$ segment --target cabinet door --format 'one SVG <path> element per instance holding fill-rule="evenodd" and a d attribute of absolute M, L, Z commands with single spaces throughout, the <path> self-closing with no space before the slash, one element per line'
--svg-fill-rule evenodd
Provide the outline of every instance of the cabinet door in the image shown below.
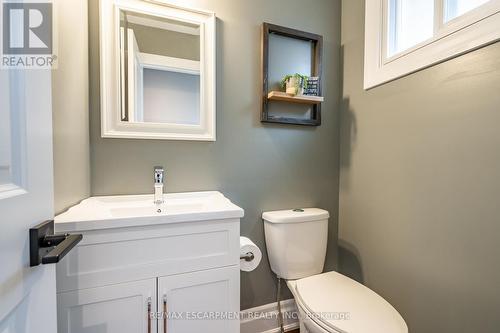
<path fill-rule="evenodd" d="M 58 333 L 156 333 L 157 322 L 154 316 L 156 309 L 156 278 L 146 280 L 67 292 L 58 294 Z"/>
<path fill-rule="evenodd" d="M 240 325 L 239 318 L 239 266 L 228 267 L 158 278 L 158 310 L 164 314 L 158 322 L 159 328 L 158 333 L 192 333 L 196 332 L 211 333 L 238 333 Z"/>

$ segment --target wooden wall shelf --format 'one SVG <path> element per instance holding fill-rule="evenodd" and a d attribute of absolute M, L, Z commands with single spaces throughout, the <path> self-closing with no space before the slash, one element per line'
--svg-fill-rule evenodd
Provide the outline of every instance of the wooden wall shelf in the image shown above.
<path fill-rule="evenodd" d="M 293 96 L 280 91 L 272 91 L 268 93 L 268 99 L 271 100 L 275 100 L 295 103 L 306 104 L 316 104 L 320 103 L 324 101 L 324 97 L 318 96 L 301 95 L 297 95 Z"/>
<path fill-rule="evenodd" d="M 275 123 L 290 124 L 310 126 L 317 126 L 321 125 L 321 103 L 325 100 L 322 96 L 321 83 L 318 88 L 320 96 L 290 96 L 283 92 L 272 90 L 270 89 L 269 74 L 269 45 L 270 35 L 273 34 L 301 41 L 306 41 L 311 43 L 313 50 L 310 76 L 316 76 L 321 78 L 322 70 L 322 60 L 323 36 L 294 29 L 263 22 L 262 29 L 262 97 L 261 122 L 268 123 Z M 287 116 L 281 116 L 269 113 L 269 105 L 272 101 L 287 102 L 306 105 L 311 105 L 311 111 L 306 119 Z"/>

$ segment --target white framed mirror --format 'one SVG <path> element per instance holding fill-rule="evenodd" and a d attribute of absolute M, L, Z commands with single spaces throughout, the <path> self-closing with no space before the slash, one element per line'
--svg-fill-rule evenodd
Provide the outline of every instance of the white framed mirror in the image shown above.
<path fill-rule="evenodd" d="M 214 13 L 205 11 L 182 8 L 160 0 L 100 0 L 101 110 L 101 120 L 102 138 L 124 138 L 181 140 L 215 141 L 216 137 L 216 56 L 215 33 L 216 19 Z"/>

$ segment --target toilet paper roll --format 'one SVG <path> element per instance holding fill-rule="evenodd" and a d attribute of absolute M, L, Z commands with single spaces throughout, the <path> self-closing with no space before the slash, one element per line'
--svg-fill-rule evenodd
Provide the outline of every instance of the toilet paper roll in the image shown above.
<path fill-rule="evenodd" d="M 243 259 L 240 259 L 240 270 L 247 272 L 253 271 L 259 264 L 262 258 L 262 254 L 260 250 L 249 238 L 245 237 L 240 237 L 240 256 L 244 255 L 250 252 L 254 254 L 254 259 L 250 261 L 247 261 Z"/>

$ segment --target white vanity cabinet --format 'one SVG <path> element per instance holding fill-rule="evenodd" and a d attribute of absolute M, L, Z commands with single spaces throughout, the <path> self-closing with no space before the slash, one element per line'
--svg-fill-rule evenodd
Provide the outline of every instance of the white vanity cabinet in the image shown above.
<path fill-rule="evenodd" d="M 163 277 L 158 279 L 158 308 L 163 312 L 167 311 L 174 318 L 163 318 L 158 322 L 160 333 L 170 332 L 239 332 L 239 321 L 237 315 L 239 308 L 239 294 L 239 270 L 228 267 L 223 268 Z M 183 314 L 183 318 L 176 318 L 178 314 Z"/>
<path fill-rule="evenodd" d="M 126 333 L 142 333 L 157 332 L 157 320 L 148 320 L 148 312 L 156 313 L 156 279 L 148 279 L 139 281 L 59 293 L 57 297 L 58 307 L 58 332 L 87 333 L 115 332 Z"/>
<path fill-rule="evenodd" d="M 244 211 L 233 204 L 218 192 L 201 192 L 188 194 L 166 195 L 166 204 L 161 209 L 153 205 L 154 210 L 148 210 L 152 196 L 131 196 L 90 198 L 56 218 L 56 232 L 77 232 L 83 234 L 83 239 L 57 266 L 58 314 L 58 333 L 190 333 L 194 332 L 215 333 L 239 333 L 239 223 Z"/>

